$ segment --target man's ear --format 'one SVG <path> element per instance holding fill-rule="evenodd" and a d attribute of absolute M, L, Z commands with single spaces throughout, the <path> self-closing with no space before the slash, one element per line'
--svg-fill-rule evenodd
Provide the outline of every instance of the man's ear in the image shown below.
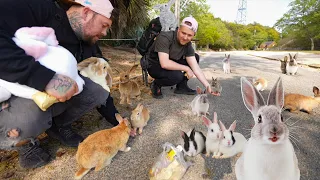
<path fill-rule="evenodd" d="M 81 13 L 82 11 L 81 15 L 81 18 L 85 21 L 89 21 L 92 17 L 93 16 L 93 12 L 90 8 L 86 7 L 83 7 Z"/>

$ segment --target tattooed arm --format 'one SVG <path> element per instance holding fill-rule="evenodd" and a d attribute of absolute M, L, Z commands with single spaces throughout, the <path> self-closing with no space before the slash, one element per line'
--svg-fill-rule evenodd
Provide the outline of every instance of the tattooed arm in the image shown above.
<path fill-rule="evenodd" d="M 63 75 L 57 74 L 55 74 L 51 80 L 50 80 L 45 89 L 46 92 L 50 95 L 55 97 L 61 102 L 65 102 L 65 101 L 70 99 L 77 91 L 78 93 L 78 87 L 75 81 L 68 77 Z"/>

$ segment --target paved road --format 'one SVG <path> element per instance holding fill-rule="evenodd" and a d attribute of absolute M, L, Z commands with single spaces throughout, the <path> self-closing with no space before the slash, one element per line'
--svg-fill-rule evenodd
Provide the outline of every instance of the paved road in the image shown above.
<path fill-rule="evenodd" d="M 131 179 L 142 180 L 148 179 L 147 177 L 148 171 L 155 159 L 162 152 L 161 145 L 167 142 L 178 144 L 182 141 L 180 134 L 180 130 L 188 131 L 194 127 L 206 134 L 206 128 L 200 119 L 192 115 L 189 105 L 194 96 L 175 95 L 170 87 L 163 88 L 164 99 L 160 100 L 147 99 L 142 103 L 151 109 L 151 119 L 148 125 L 144 130 L 142 135 L 130 140 L 128 144 L 132 147 L 131 151 L 127 153 L 120 152 L 113 160 L 112 164 L 106 169 L 100 172 L 96 172 L 92 171 L 82 179 L 88 180 L 97 179 L 127 180 Z M 280 62 L 268 60 L 251 56 L 248 56 L 246 52 L 230 52 L 231 56 L 231 61 L 232 73 L 227 75 L 223 74 L 221 61 L 225 53 L 210 53 L 202 57 L 201 66 L 207 78 L 216 77 L 220 78 L 223 89 L 221 97 L 209 97 L 211 116 L 215 110 L 221 120 L 228 126 L 236 119 L 238 123 L 235 130 L 246 135 L 250 133 L 244 129 L 248 129 L 253 122 L 251 114 L 245 107 L 242 100 L 240 92 L 240 76 L 253 77 L 262 76 L 269 80 L 269 86 L 262 94 L 266 99 L 271 87 L 280 75 L 283 79 L 283 83 L 285 92 L 292 92 L 312 96 L 312 86 L 320 86 L 319 71 L 310 68 L 302 67 L 298 70 L 298 75 L 294 76 L 289 76 L 280 74 Z M 284 118 L 292 117 L 288 122 L 289 124 L 299 121 L 294 125 L 301 127 L 294 130 L 298 141 L 295 146 L 295 150 L 298 158 L 301 175 L 301 179 L 319 179 L 320 175 L 320 170 L 319 166 L 320 158 L 320 128 L 319 109 L 316 115 L 308 115 L 304 113 L 292 114 L 288 112 L 284 112 Z M 194 166 L 190 167 L 183 179 L 192 180 L 202 179 L 201 174 L 205 172 L 209 172 L 212 179 L 235 179 L 234 168 L 236 158 L 216 160 L 199 156 L 192 160 L 195 162 Z M 48 167 L 40 168 L 36 174 L 31 175 L 26 179 L 40 179 L 43 177 L 54 177 L 54 179 L 72 179 L 77 168 L 73 154 L 71 153 L 55 160 Z M 195 79 L 190 80 L 190 86 L 194 87 L 201 84 Z M 99 127 L 100 129 L 108 125 L 103 124 Z"/>

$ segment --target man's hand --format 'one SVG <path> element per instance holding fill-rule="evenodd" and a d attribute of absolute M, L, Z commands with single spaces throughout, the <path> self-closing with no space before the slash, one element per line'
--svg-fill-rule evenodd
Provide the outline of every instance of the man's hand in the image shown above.
<path fill-rule="evenodd" d="M 59 102 L 65 102 L 65 101 L 70 99 L 77 91 L 78 93 L 78 87 L 76 82 L 72 79 L 66 76 L 58 74 L 55 74 L 51 80 L 50 80 L 45 89 L 46 93 L 50 95 L 57 98 Z"/>
<path fill-rule="evenodd" d="M 194 76 L 194 75 L 193 71 L 189 68 L 188 69 L 186 72 L 187 78 L 190 79 Z"/>
<path fill-rule="evenodd" d="M 211 86 L 209 85 L 207 85 L 206 90 L 207 93 L 210 94 L 211 94 L 215 96 L 220 96 L 220 94 L 215 92 L 212 92 Z"/>

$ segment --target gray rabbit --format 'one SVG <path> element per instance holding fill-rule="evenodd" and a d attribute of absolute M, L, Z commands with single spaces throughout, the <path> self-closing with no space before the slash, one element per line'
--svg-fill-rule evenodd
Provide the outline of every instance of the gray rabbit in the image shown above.
<path fill-rule="evenodd" d="M 222 91 L 222 85 L 221 87 L 219 80 L 218 82 L 218 78 L 213 78 L 212 76 L 211 87 L 212 91 L 215 95 L 220 96 Z"/>
<path fill-rule="evenodd" d="M 162 27 L 162 31 L 170 31 L 171 29 L 174 30 L 177 26 L 177 22 L 176 18 L 174 14 L 170 9 L 173 4 L 174 4 L 175 0 L 171 0 L 167 2 L 169 3 L 158 4 L 152 7 L 155 9 L 161 10 L 160 11 L 160 22 Z"/>

